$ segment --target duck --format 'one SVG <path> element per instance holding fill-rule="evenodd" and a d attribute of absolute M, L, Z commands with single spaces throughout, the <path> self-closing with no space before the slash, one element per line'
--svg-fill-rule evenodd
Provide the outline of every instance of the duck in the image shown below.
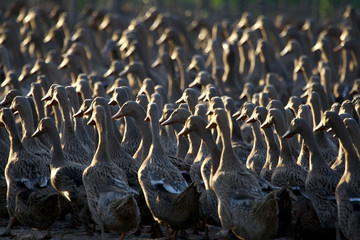
<path fill-rule="evenodd" d="M 264 178 L 266 180 L 270 182 L 271 182 L 271 179 L 273 172 L 277 165 L 279 157 L 280 151 L 277 141 L 275 139 L 274 132 L 273 134 L 273 129 L 269 128 L 265 128 L 267 129 L 263 129 L 265 140 L 267 147 L 266 159 L 264 164 L 260 172 L 260 176 Z M 256 106 L 251 115 L 246 121 L 246 123 L 252 123 L 256 121 L 258 121 L 260 125 L 263 124 L 266 119 L 266 118 L 268 111 L 265 107 Z"/>
<path fill-rule="evenodd" d="M 87 148 L 90 153 L 93 153 L 95 149 L 94 141 L 87 130 L 84 122 L 82 118 L 74 118 L 73 122 L 74 128 L 76 135 L 84 146 Z M 65 89 L 66 90 L 70 105 L 72 110 L 71 114 L 72 116 L 78 112 L 80 107 L 79 106 L 79 100 L 78 95 L 75 88 L 71 86 L 66 86 Z"/>
<path fill-rule="evenodd" d="M 63 120 L 61 116 L 61 112 L 58 105 L 54 105 L 53 107 L 52 105 L 53 115 L 53 116 L 57 125 L 57 127 L 61 135 L 63 134 Z M 51 100 L 53 95 L 54 89 L 59 85 L 57 84 L 52 84 L 48 89 L 44 96 L 41 99 L 43 102 Z M 46 107 L 46 102 L 44 106 L 46 110 L 47 109 L 50 109 L 50 105 L 49 107 Z M 47 114 L 50 115 L 50 113 Z"/>
<path fill-rule="evenodd" d="M 0 218 L 8 219 L 9 216 L 8 213 L 6 198 L 7 190 L 7 185 L 5 175 L 5 168 L 7 163 L 10 150 L 9 144 L 4 140 L 10 138 L 2 131 L 0 131 L 0 160 Z M 6 130 L 5 133 L 7 133 Z"/>
<path fill-rule="evenodd" d="M 180 84 L 177 79 L 175 75 L 175 67 L 174 63 L 171 58 L 171 57 L 168 53 L 164 52 L 160 53 L 156 60 L 153 62 L 152 66 L 153 68 L 157 68 L 163 65 L 165 69 L 167 74 L 168 86 L 167 94 L 170 101 L 170 102 L 174 102 L 181 97 Z"/>
<path fill-rule="evenodd" d="M 45 116 L 45 111 L 43 102 L 41 101 L 42 95 L 42 91 L 41 84 L 37 82 L 32 82 L 31 85 L 30 91 L 28 92 L 27 97 L 32 97 L 34 101 L 34 103 L 36 107 L 37 118 L 40 119 L 44 118 Z M 50 145 L 49 140 L 47 136 L 40 136 L 39 139 L 43 145 L 44 144 L 47 148 L 50 148 Z"/>
<path fill-rule="evenodd" d="M 209 154 L 202 162 L 200 170 L 202 181 L 203 188 L 201 197 L 200 198 L 200 216 L 206 224 L 205 233 L 205 238 L 209 240 L 208 224 L 217 226 L 221 226 L 219 216 L 217 212 L 218 202 L 216 195 L 211 186 L 211 180 L 218 167 L 220 159 L 221 154 L 220 150 L 216 144 L 214 139 L 210 131 L 205 129 L 207 124 L 205 119 L 201 116 L 197 115 L 190 115 L 186 121 L 183 128 L 177 135 L 183 136 L 187 136 L 191 131 L 197 134 L 202 138 L 202 144 L 206 144 L 205 145 Z M 191 170 L 194 168 L 192 166 Z"/>
<path fill-rule="evenodd" d="M 86 165 L 86 166 L 90 164 L 92 157 L 91 150 L 86 147 L 79 139 L 74 130 L 73 123 L 70 117 L 70 107 L 68 101 L 68 95 L 66 90 L 64 86 L 59 85 L 56 86 L 52 95 L 52 99 L 46 103 L 45 107 L 50 107 L 58 104 L 61 112 L 62 118 L 64 119 L 63 134 L 61 137 L 62 140 L 63 150 L 66 158 L 74 162 Z"/>
<path fill-rule="evenodd" d="M 242 134 L 241 128 L 236 120 L 236 117 L 232 116 L 235 114 L 236 110 L 235 102 L 233 98 L 227 96 L 223 98 L 224 105 L 224 109 L 227 111 L 229 120 L 229 124 L 231 132 L 231 137 L 232 143 L 235 153 L 239 158 L 241 161 L 246 162 L 246 160 L 251 151 L 251 146 L 244 138 Z"/>
<path fill-rule="evenodd" d="M 169 237 L 168 227 L 172 227 L 175 231 L 184 230 L 195 225 L 198 221 L 199 213 L 199 199 L 200 195 L 198 191 L 195 183 L 188 184 L 178 169 L 171 163 L 162 146 L 159 134 L 159 110 L 157 104 L 152 103 L 148 105 L 146 120 L 150 120 L 152 132 L 152 145 L 148 155 L 139 168 L 138 175 L 139 182 L 144 193 L 147 205 L 152 213 L 155 220 L 159 223 L 167 227 L 167 237 Z"/>
<path fill-rule="evenodd" d="M 134 101 L 130 100 L 129 100 L 122 105 L 119 110 L 116 114 L 111 117 L 114 119 L 118 119 L 125 116 L 129 116 L 133 118 L 136 125 L 139 129 L 139 131 L 142 137 L 141 141 L 137 150 L 134 154 L 133 157 L 137 162 L 142 163 L 145 159 L 149 151 L 151 144 L 151 137 L 152 139 L 151 131 L 150 127 L 148 123 L 143 121 L 144 120 L 146 116 L 146 112 L 142 106 L 138 103 Z"/>
<path fill-rule="evenodd" d="M 18 96 L 13 99 L 10 108 L 15 114 L 19 114 L 22 127 L 23 136 L 21 140 L 24 146 L 30 153 L 35 155 L 43 161 L 48 165 L 51 156 L 48 151 L 49 149 L 38 139 L 34 139 L 30 137 L 34 132 L 33 112 L 31 110 L 30 104 L 27 98 L 22 96 Z"/>
<path fill-rule="evenodd" d="M 139 162 L 135 161 L 131 155 L 127 153 L 115 136 L 114 131 L 115 133 L 114 127 L 115 121 L 112 120 L 109 106 L 107 100 L 101 97 L 96 97 L 92 102 L 90 106 L 84 113 L 86 115 L 91 115 L 94 109 L 97 105 L 103 106 L 106 114 L 106 122 L 107 120 L 106 128 L 108 129 L 107 133 L 108 143 L 107 142 L 108 153 L 111 160 L 125 172 L 127 179 L 129 185 L 136 190 L 139 190 L 136 188 L 140 188 L 138 181 L 137 174 L 140 164 Z"/>
<path fill-rule="evenodd" d="M 15 121 L 11 110 L 7 108 L 0 109 L 0 119 L 1 125 L 5 127 L 9 134 L 11 143 L 10 147 L 10 151 L 7 164 L 5 170 L 5 176 L 7 184 L 7 202 L 8 212 L 10 217 L 9 224 L 1 236 L 7 236 L 12 235 L 10 231 L 16 219 L 21 223 L 29 227 L 43 230 L 47 230 L 44 239 L 51 238 L 50 228 L 55 221 L 59 213 L 58 200 L 58 193 L 52 188 L 49 180 L 50 176 L 50 171 L 48 165 L 38 157 L 30 153 L 23 145 L 17 131 Z"/>
<path fill-rule="evenodd" d="M 359 170 L 358 172 L 360 161 L 352 144 L 351 138 L 339 115 L 335 112 L 327 110 L 329 111 L 325 111 L 324 115 L 319 124 L 315 127 L 314 131 L 320 131 L 330 127 L 342 144 L 345 150 L 345 167 L 342 175 L 335 189 L 335 196 L 337 204 L 337 208 L 338 212 L 337 216 L 338 220 L 338 225 L 341 231 L 347 239 L 355 239 L 359 236 L 359 229 L 355 227 L 359 223 L 358 212 L 355 207 L 358 205 L 359 189 L 357 184 L 359 180 Z"/>
<path fill-rule="evenodd" d="M 269 239 L 277 234 L 278 226 L 278 217 L 279 207 L 276 198 L 276 190 L 267 195 L 263 192 L 262 187 L 257 179 L 239 160 L 233 151 L 230 139 L 230 131 L 228 123 L 226 111 L 218 107 L 214 112 L 209 123 L 206 127 L 207 129 L 217 127 L 223 143 L 223 148 L 221 154 L 219 166 L 212 180 L 212 185 L 219 202 L 218 205 L 218 212 L 223 231 L 226 233 L 230 230 L 239 238 L 248 239 Z"/>
<path fill-rule="evenodd" d="M 352 139 L 353 144 L 359 156 L 360 156 L 360 146 L 359 141 L 357 137 L 360 132 L 358 131 L 360 130 L 359 125 L 356 121 L 355 119 L 351 118 L 345 118 L 344 120 L 343 118 L 343 123 L 344 123 Z"/>
<path fill-rule="evenodd" d="M 309 166 L 310 151 L 309 148 L 306 144 L 303 138 L 300 139 L 301 143 L 301 149 L 299 155 L 297 159 L 297 164 L 301 166 L 306 170 L 309 171 L 310 164 Z M 302 105 L 299 105 L 296 117 L 300 118 L 305 119 L 312 129 L 313 126 L 313 123 L 312 114 L 309 106 L 305 104 L 300 104 Z"/>
<path fill-rule="evenodd" d="M 267 146 L 265 142 L 265 140 L 260 130 L 260 126 L 259 122 L 256 121 L 251 124 L 251 126 L 253 133 L 253 138 L 254 140 L 252 149 L 246 161 L 246 167 L 251 170 L 255 173 L 259 175 L 262 169 L 266 159 L 267 150 Z M 251 117 L 254 110 L 256 106 L 252 103 L 251 102 L 247 102 L 242 105 L 241 115 L 236 119 L 239 120 L 246 120 L 246 119 Z"/>
<path fill-rule="evenodd" d="M 107 115 L 104 108 L 99 105 L 94 107 L 91 117 L 88 124 L 93 125 L 95 124 L 98 132 L 99 139 L 96 151 L 90 165 L 83 170 L 82 179 L 86 192 L 89 208 L 93 219 L 101 230 L 101 239 L 105 240 L 105 230 L 112 231 L 121 232 L 120 240 L 123 240 L 126 232 L 136 227 L 140 222 L 140 214 L 138 206 L 134 196 L 140 194 L 128 185 L 125 172 L 115 164 L 109 156 L 108 152 L 107 121 Z"/>
<path fill-rule="evenodd" d="M 337 208 L 335 200 L 334 202 L 335 190 L 341 176 L 338 172 L 332 170 L 323 157 L 315 140 L 312 130 L 312 128 L 306 120 L 302 118 L 294 118 L 291 122 L 289 128 L 282 138 L 289 138 L 293 136 L 297 133 L 301 135 L 310 152 L 309 165 L 310 165 L 305 184 L 305 189 L 308 196 L 311 201 L 318 216 L 322 227 L 323 227 L 326 232 L 333 231 L 332 235 L 334 235 L 335 227 L 337 223 Z"/>
<path fill-rule="evenodd" d="M 52 118 L 47 117 L 42 119 L 41 120 L 32 136 L 33 138 L 41 136 L 43 134 L 47 134 L 52 144 L 52 154 L 50 162 L 50 172 L 51 170 L 50 179 L 51 183 L 55 190 L 65 198 L 70 203 L 74 210 L 79 216 L 88 234 L 92 234 L 91 221 L 91 217 L 87 203 L 87 199 L 85 190 L 82 179 L 83 170 L 88 166 L 82 164 L 76 163 L 66 159 L 62 149 L 60 138 L 54 121 Z"/>
<path fill-rule="evenodd" d="M 141 140 L 141 136 L 134 122 L 133 118 L 129 117 L 125 117 L 125 130 L 123 134 L 123 138 L 121 144 L 124 148 L 126 152 L 133 156 L 139 147 Z M 109 102 L 109 105 L 114 105 L 118 104 L 119 108 L 127 101 L 129 100 L 129 97 L 124 87 L 118 87 L 120 88 L 116 88 Z"/>
<path fill-rule="evenodd" d="M 87 119 L 88 116 L 85 116 L 84 113 L 91 105 L 91 104 L 93 100 L 92 98 L 88 99 L 85 99 L 80 106 L 78 111 L 75 113 L 73 115 L 74 118 L 78 118 L 83 117 L 84 119 L 84 124 Z M 91 138 L 92 139 L 93 139 L 95 145 L 96 138 L 95 136 L 96 134 L 93 127 L 91 126 L 85 125 L 85 127 L 88 133 Z"/>
<path fill-rule="evenodd" d="M 189 142 L 187 137 L 185 136 L 180 136 L 177 134 L 176 137 L 176 143 L 177 148 L 176 157 L 181 159 L 185 159 L 185 156 L 186 158 L 189 147 Z M 170 118 L 172 114 L 176 109 L 170 107 L 163 111 L 163 114 L 159 120 L 159 123 L 162 124 Z M 169 125 L 164 126 L 167 127 L 165 126 L 172 127 L 174 127 L 172 129 L 177 133 L 178 133 L 180 132 L 182 128 L 182 125 L 183 124 L 174 122 Z"/>
<path fill-rule="evenodd" d="M 260 127 L 263 129 L 268 128 L 274 125 L 277 134 L 279 139 L 280 149 L 280 154 L 279 158 L 278 163 L 272 175 L 271 182 L 273 185 L 278 186 L 304 187 L 307 174 L 307 171 L 298 165 L 297 164 L 291 150 L 288 140 L 280 137 L 286 133 L 286 127 L 283 115 L 279 109 L 271 108 L 268 112 L 266 119 Z"/>
<path fill-rule="evenodd" d="M 315 135 L 316 140 L 321 151 L 324 157 L 329 163 L 333 161 L 337 158 L 339 152 L 337 146 L 333 143 L 335 142 L 330 141 L 327 135 L 326 136 L 324 132 L 316 132 Z M 321 122 L 321 107 L 320 105 L 322 101 L 321 100 L 319 94 L 315 92 L 311 92 L 308 97 L 307 100 L 307 104 L 309 105 L 312 112 L 313 120 L 313 125 L 316 126 Z M 335 163 L 334 167 L 337 165 Z"/>
<path fill-rule="evenodd" d="M 186 122 L 186 120 L 191 114 L 188 109 L 180 108 L 176 108 L 167 119 L 161 122 L 161 125 L 164 126 L 176 124 L 178 123 L 182 125 Z M 186 152 L 187 152 L 183 160 L 186 163 L 191 165 L 196 157 L 197 153 L 194 148 L 196 146 L 195 144 L 199 139 L 196 135 L 190 134 L 188 139 L 189 143 L 189 147 Z"/>

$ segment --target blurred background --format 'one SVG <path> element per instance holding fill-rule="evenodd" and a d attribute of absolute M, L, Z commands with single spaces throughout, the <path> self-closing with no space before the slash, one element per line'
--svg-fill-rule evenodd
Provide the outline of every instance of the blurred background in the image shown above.
<path fill-rule="evenodd" d="M 143 13 L 152 6 L 157 6 L 161 11 L 165 11 L 173 13 L 179 16 L 195 19 L 202 17 L 211 19 L 215 21 L 226 18 L 232 21 L 240 18 L 241 14 L 246 11 L 251 13 L 256 16 L 262 14 L 275 18 L 279 13 L 284 14 L 293 20 L 307 18 L 311 17 L 317 20 L 323 20 L 336 21 L 340 19 L 347 4 L 351 4 L 358 9 L 360 8 L 360 0 L 24 0 L 20 1 L 30 7 L 40 6 L 50 11 L 54 6 L 59 5 L 65 10 L 69 12 L 72 20 L 76 19 L 80 13 L 92 8 L 103 8 L 111 11 L 115 13 L 130 15 L 134 16 Z M 1 13 L 5 13 L 6 9 L 13 1 L 11 0 L 0 0 L 0 9 Z"/>

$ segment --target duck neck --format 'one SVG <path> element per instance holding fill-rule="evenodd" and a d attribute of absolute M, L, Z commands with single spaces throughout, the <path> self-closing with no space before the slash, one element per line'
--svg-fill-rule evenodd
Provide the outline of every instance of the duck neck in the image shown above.
<path fill-rule="evenodd" d="M 63 98 L 59 99 L 59 105 L 60 109 L 64 124 L 64 129 L 63 134 L 64 132 L 64 136 L 66 139 L 67 134 L 74 131 L 71 119 L 70 118 L 70 111 L 68 103 L 66 99 L 61 99 Z"/>
<path fill-rule="evenodd" d="M 231 131 L 231 137 L 232 141 L 243 141 L 243 136 L 242 138 L 241 130 L 235 118 L 231 116 L 228 115 L 229 120 L 230 118 L 229 124 Z"/>
<path fill-rule="evenodd" d="M 7 123 L 5 123 L 6 130 L 8 131 L 10 142 L 10 155 L 13 153 L 20 151 L 21 148 L 23 148 L 23 146 L 20 138 L 18 134 L 18 132 L 15 121 L 14 119 L 10 119 L 12 120 Z M 8 159 L 12 159 L 14 158 L 10 158 Z"/>
<path fill-rule="evenodd" d="M 106 104 L 101 104 L 101 106 L 103 106 L 105 110 L 106 118 L 106 123 L 107 135 L 107 139 L 110 141 L 118 141 L 118 140 L 115 135 L 115 131 L 113 123 L 113 120 L 111 118 L 110 109 L 108 105 Z M 100 135 L 99 136 L 100 138 Z"/>
<path fill-rule="evenodd" d="M 232 146 L 230 135 L 230 131 L 229 127 L 227 123 L 220 123 L 220 126 L 218 123 L 217 131 L 218 129 L 218 134 L 220 134 L 222 141 L 223 148 L 222 149 L 221 158 L 219 168 L 224 168 L 228 167 L 232 168 L 235 166 L 239 165 L 240 161 L 237 161 L 237 159 Z"/>
<path fill-rule="evenodd" d="M 174 102 L 181 97 L 180 92 L 181 94 L 179 83 L 175 81 L 175 71 L 173 62 L 170 60 L 172 59 L 168 59 L 166 65 L 168 81 L 168 94 L 170 102 Z"/>
<path fill-rule="evenodd" d="M 122 142 L 124 142 L 128 139 L 129 139 L 130 136 L 136 132 L 136 126 L 133 119 L 130 117 L 125 116 L 127 117 L 124 118 L 125 122 L 125 130 L 123 136 Z"/>
<path fill-rule="evenodd" d="M 322 155 L 320 151 L 316 142 L 315 137 L 310 126 L 308 125 L 303 125 L 300 133 L 302 138 L 304 142 L 307 146 L 310 151 L 309 168 L 310 171 L 315 170 L 319 167 L 327 165 L 325 161 L 323 160 Z"/>
<path fill-rule="evenodd" d="M 332 127 L 335 133 L 342 145 L 345 151 L 345 172 L 350 172 L 355 169 L 359 169 L 360 167 L 360 162 L 356 152 L 354 148 L 349 134 L 345 126 L 339 118 L 337 121 Z"/>
<path fill-rule="evenodd" d="M 213 176 L 217 170 L 220 164 L 221 152 L 216 143 L 210 131 L 205 129 L 206 128 L 198 128 L 198 134 L 202 139 L 208 150 L 211 157 L 211 176 Z"/>
<path fill-rule="evenodd" d="M 45 117 L 45 114 L 43 102 L 41 100 L 41 89 L 38 89 L 38 93 L 36 93 L 32 95 L 34 99 L 34 101 L 36 108 L 37 113 L 39 120 L 40 120 Z"/>
<path fill-rule="evenodd" d="M 134 157 L 135 159 L 139 159 L 139 162 L 142 163 L 145 159 L 146 158 L 152 144 L 152 137 L 151 130 L 150 126 L 148 122 L 144 122 L 143 119 L 145 118 L 145 114 L 144 117 L 144 118 L 136 120 L 135 121 L 136 126 L 139 128 L 140 133 L 142 137 L 142 139 L 139 145 L 138 149 L 134 155 Z"/>
<path fill-rule="evenodd" d="M 189 83 L 187 74 L 185 70 L 185 68 L 183 64 L 183 61 L 180 56 L 177 56 L 176 59 L 177 64 L 179 69 L 180 77 L 180 90 L 183 91 L 185 90 L 188 84 Z"/>
<path fill-rule="evenodd" d="M 276 119 L 275 128 L 278 135 L 279 140 L 280 156 L 278 164 L 286 164 L 293 163 L 295 162 L 293 158 L 292 153 L 289 142 L 289 140 L 287 139 L 282 138 L 286 131 L 285 122 L 283 118 L 278 118 Z"/>
<path fill-rule="evenodd" d="M 260 130 L 260 126 L 258 121 L 257 121 L 253 123 L 252 124 L 251 126 L 254 138 L 253 149 L 252 149 L 253 151 L 261 147 L 265 147 L 265 144 L 263 136 Z"/>
<path fill-rule="evenodd" d="M 101 120 L 96 122 L 96 126 L 98 135 L 99 136 L 98 141 L 98 145 L 92 161 L 92 164 L 100 161 L 105 161 L 105 162 L 109 161 L 109 159 L 107 149 L 108 133 L 109 133 L 105 119 L 101 119 Z"/>
<path fill-rule="evenodd" d="M 351 86 L 353 83 L 353 77 L 351 72 L 350 69 L 349 65 L 350 61 L 350 53 L 348 50 L 344 49 L 345 50 L 342 50 L 343 65 L 342 66 L 342 74 L 340 78 L 340 82 L 345 83 Z"/>
<path fill-rule="evenodd" d="M 160 131 L 159 120 L 158 114 L 153 114 L 153 116 L 151 116 L 151 121 L 152 139 L 152 145 L 154 149 L 160 149 L 161 147 Z"/>
<path fill-rule="evenodd" d="M 53 149 L 52 150 L 52 155 L 50 163 L 50 166 L 54 168 L 61 166 L 64 164 L 65 158 L 62 150 L 61 141 L 57 130 L 55 124 L 54 126 L 48 129 L 47 133 L 51 142 L 52 142 Z"/>
<path fill-rule="evenodd" d="M 33 114 L 30 107 L 30 104 L 26 104 L 26 105 L 22 107 L 23 108 L 19 110 L 20 120 L 21 118 L 21 123 L 23 131 L 23 139 L 26 138 L 31 138 L 31 136 L 34 132 L 34 125 L 33 118 Z"/>

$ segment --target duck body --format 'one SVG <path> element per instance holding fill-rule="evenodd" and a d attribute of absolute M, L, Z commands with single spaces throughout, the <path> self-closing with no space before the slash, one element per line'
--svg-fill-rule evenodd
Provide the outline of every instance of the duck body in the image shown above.
<path fill-rule="evenodd" d="M 275 235 L 278 229 L 278 219 L 277 215 L 279 211 L 278 205 L 276 199 L 276 190 L 266 195 L 263 191 L 258 179 L 250 172 L 246 168 L 239 160 L 236 156 L 231 146 L 230 135 L 230 131 L 227 123 L 226 112 L 219 108 L 215 110 L 213 121 L 215 120 L 222 138 L 223 148 L 220 159 L 220 164 L 215 174 L 212 179 L 212 185 L 219 202 L 218 207 L 218 212 L 223 230 L 231 230 L 238 237 L 244 239 L 269 239 Z M 210 122 L 207 126 L 211 126 L 214 122 Z"/>
<path fill-rule="evenodd" d="M 17 132 L 15 122 L 10 109 L 3 109 L 0 114 L 1 121 L 5 124 L 10 136 L 11 144 L 8 162 L 5 169 L 5 176 L 7 184 L 7 206 L 10 217 L 15 217 L 23 224 L 30 227 L 40 229 L 46 229 L 49 231 L 50 226 L 54 223 L 59 212 L 58 201 L 58 194 L 51 186 L 49 181 L 50 173 L 47 163 L 40 158 L 29 152 L 22 144 Z"/>
<path fill-rule="evenodd" d="M 162 147 L 159 134 L 158 113 L 158 107 L 155 103 L 149 105 L 148 112 L 148 116 L 151 120 L 153 136 L 153 142 L 150 148 L 149 154 L 140 167 L 138 173 L 138 178 L 142 189 L 144 193 L 147 205 L 152 213 L 155 220 L 161 224 L 177 230 L 185 229 L 191 227 L 197 223 L 199 214 L 199 199 L 200 195 L 197 190 L 197 185 L 194 183 L 188 185 L 186 181 L 179 171 L 169 160 Z"/>
<path fill-rule="evenodd" d="M 98 224 L 101 230 L 103 240 L 105 230 L 121 232 L 124 233 L 137 226 L 140 221 L 140 215 L 138 206 L 134 196 L 137 192 L 128 186 L 126 175 L 123 170 L 118 167 L 109 157 L 107 147 L 107 139 L 106 114 L 103 106 L 96 106 L 93 111 L 92 116 L 87 124 L 96 124 L 99 137 L 98 147 L 91 163 L 84 171 L 82 177 L 87 196 L 89 208 L 94 221 Z"/>
<path fill-rule="evenodd" d="M 33 137 L 38 137 L 45 133 L 47 133 L 53 144 L 52 155 L 50 162 L 50 170 L 51 172 L 50 177 L 51 183 L 55 190 L 65 198 L 71 205 L 74 209 L 75 213 L 79 215 L 80 219 L 85 226 L 88 233 L 92 232 L 89 225 L 91 221 L 91 216 L 88 207 L 86 194 L 82 179 L 82 174 L 86 166 L 81 164 L 75 163 L 65 158 L 62 149 L 60 139 L 54 121 L 50 118 L 43 118 L 40 122 L 36 130 L 33 135 Z"/>

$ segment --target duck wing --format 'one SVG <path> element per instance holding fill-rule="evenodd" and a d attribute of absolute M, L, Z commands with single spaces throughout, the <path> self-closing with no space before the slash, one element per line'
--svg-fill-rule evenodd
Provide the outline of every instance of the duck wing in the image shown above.
<path fill-rule="evenodd" d="M 163 176 L 157 171 L 150 171 L 149 173 L 149 177 L 152 185 L 154 189 L 164 189 L 168 192 L 174 194 L 178 194 L 184 191 L 188 186 L 187 181 L 183 178 L 178 178 L 168 179 Z"/>

